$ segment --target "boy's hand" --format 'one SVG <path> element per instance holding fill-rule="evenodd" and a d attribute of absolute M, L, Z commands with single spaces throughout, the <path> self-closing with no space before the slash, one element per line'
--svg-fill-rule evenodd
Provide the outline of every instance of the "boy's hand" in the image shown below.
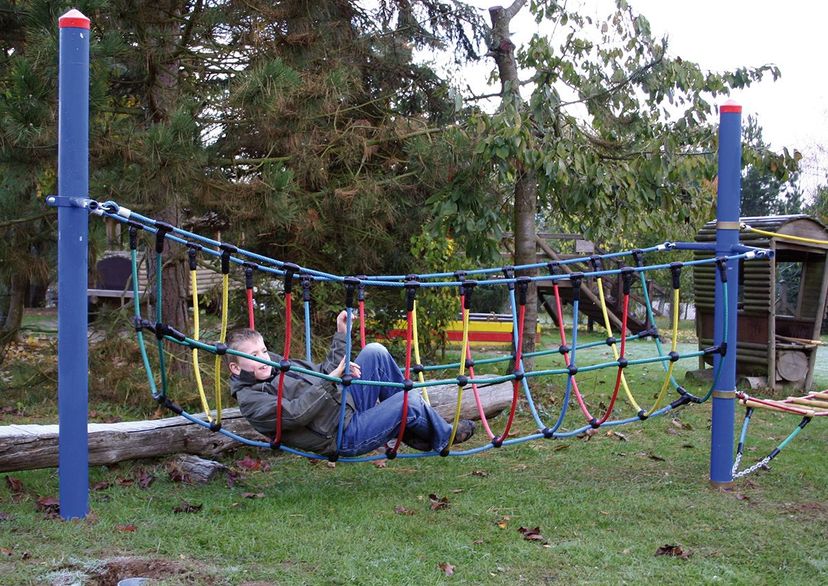
<path fill-rule="evenodd" d="M 338 365 L 331 373 L 330 371 L 330 376 L 338 377 L 342 377 L 345 371 L 345 365 L 346 361 L 344 356 Z M 353 362 L 349 362 L 350 368 L 350 373 L 352 377 L 357 378 L 361 378 L 361 371 L 360 367 L 357 363 Z"/>
<path fill-rule="evenodd" d="M 336 329 L 338 333 L 347 333 L 347 312 L 343 310 L 338 315 L 336 319 Z"/>

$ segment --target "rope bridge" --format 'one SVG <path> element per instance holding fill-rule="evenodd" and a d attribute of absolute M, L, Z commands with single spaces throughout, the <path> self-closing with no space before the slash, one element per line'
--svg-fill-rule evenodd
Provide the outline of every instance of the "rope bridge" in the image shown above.
<path fill-rule="evenodd" d="M 385 458 L 434 456 L 438 453 L 398 453 L 394 447 L 383 454 L 355 457 L 320 456 L 282 444 L 281 407 L 285 374 L 292 371 L 341 384 L 344 394 L 368 385 L 396 387 L 404 392 L 397 446 L 402 443 L 410 392 L 417 390 L 427 402 L 429 386 L 457 385 L 457 402 L 449 445 L 440 455 L 469 455 L 493 448 L 544 438 L 558 439 L 576 436 L 589 429 L 623 425 L 661 415 L 687 404 L 708 401 L 718 380 L 721 360 L 716 368 L 710 390 L 702 396 L 693 395 L 677 383 L 673 374 L 676 361 L 727 352 L 727 334 L 717 346 L 680 354 L 677 348 L 681 269 L 690 265 L 715 263 L 727 298 L 727 261 L 768 257 L 768 251 L 746 247 L 734 254 L 684 262 L 644 265 L 646 255 L 656 252 L 698 249 L 699 244 L 670 242 L 647 248 L 544 263 L 429 274 L 354 276 L 337 275 L 266 257 L 147 217 L 111 201 L 90 203 L 90 212 L 128 225 L 134 289 L 138 288 L 137 267 L 139 231 L 155 236 L 156 298 L 154 321 L 143 317 L 140 303 L 133 303 L 136 335 L 153 399 L 191 421 L 247 445 L 281 450 L 302 456 L 356 462 Z M 346 356 L 351 357 L 353 335 L 357 330 L 360 347 L 366 346 L 365 295 L 370 288 L 390 288 L 405 291 L 406 314 L 404 384 L 332 376 L 305 369 L 291 361 L 294 283 L 301 283 L 305 331 L 305 358 L 311 362 L 310 304 L 315 283 L 327 282 L 343 288 L 346 312 Z M 229 300 L 229 277 L 232 264 L 244 270 L 249 328 L 255 328 L 253 289 L 257 272 L 283 279 L 285 338 L 281 362 L 275 363 L 226 347 Z M 221 363 L 224 355 L 242 356 L 277 368 L 276 427 L 270 443 L 243 437 L 221 428 L 222 402 Z M 447 287 L 457 289 L 462 321 L 461 361 L 448 364 L 422 365 L 420 359 L 417 323 L 417 296 L 419 291 Z M 512 316 L 513 352 L 505 356 L 474 360 L 468 339 L 470 309 L 474 290 L 479 287 L 507 287 Z M 607 339 L 583 344 L 578 342 L 579 294 L 582 279 L 595 279 L 601 292 L 603 278 L 620 274 L 623 283 L 622 326 L 616 337 L 606 312 L 606 301 L 601 294 Z M 193 332 L 189 336 L 166 323 L 161 313 L 163 257 L 167 241 L 187 248 L 194 313 Z M 522 348 L 527 289 L 532 282 L 551 282 L 556 300 L 560 346 L 524 354 Z M 222 278 L 220 339 L 212 344 L 200 339 L 199 304 L 196 269 L 199 254 L 219 258 Z M 165 360 L 165 343 L 179 344 L 191 350 L 195 380 L 206 419 L 187 412 L 169 397 Z M 674 301 L 670 349 L 665 352 L 647 292 L 647 272 L 666 269 L 671 274 Z M 458 427 L 463 393 L 470 388 L 489 442 L 467 450 L 451 450 Z M 603 413 L 592 413 L 578 382 L 578 374 L 608 369 L 616 374 L 610 401 Z M 653 404 L 641 406 L 624 375 L 628 367 L 660 363 L 665 374 Z M 566 376 L 564 395 L 556 421 L 545 421 L 532 394 L 530 382 L 553 376 Z M 496 432 L 486 417 L 480 395 L 484 386 L 511 381 L 514 393 L 504 426 Z M 630 295 L 635 282 L 639 282 L 646 304 L 648 329 L 635 335 L 627 331 Z M 199 351 L 215 355 L 214 418 L 199 372 Z M 521 395 L 537 428 L 537 432 L 513 438 L 511 433 Z M 569 336 L 562 315 L 559 285 L 567 280 L 575 292 Z M 605 345 L 611 349 L 614 360 L 592 364 L 580 364 L 578 352 Z M 627 351 L 628 341 L 650 338 L 654 341 L 655 356 L 631 359 Z M 509 362 L 514 366 L 508 374 L 486 378 L 484 383 L 475 377 L 475 366 Z M 524 371 L 524 359 L 558 355 L 563 359 L 563 367 Z M 155 335 L 160 376 L 153 375 L 144 334 Z M 571 429 L 563 429 L 573 395 L 584 422 Z M 636 416 L 612 419 L 621 391 Z M 456 368 L 456 378 L 426 379 L 427 372 Z M 630 260 L 630 264 L 611 270 L 603 268 L 607 258 Z M 562 265 L 585 264 L 593 269 L 587 272 L 563 272 Z M 336 448 L 341 446 L 345 407 L 343 398 Z M 515 276 L 517 270 L 544 269 L 539 276 Z M 671 403 L 666 400 L 671 387 L 679 395 Z"/>

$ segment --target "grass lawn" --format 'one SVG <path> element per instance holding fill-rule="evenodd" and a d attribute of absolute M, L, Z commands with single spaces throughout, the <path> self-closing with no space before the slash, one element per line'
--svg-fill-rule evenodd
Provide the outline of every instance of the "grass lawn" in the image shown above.
<path fill-rule="evenodd" d="M 58 486 L 56 470 L 8 473 L 0 485 L 0 584 L 114 584 L 126 576 L 149 576 L 158 584 L 432 584 L 824 584 L 828 582 L 828 505 L 826 501 L 828 421 L 815 420 L 777 460 L 727 491 L 713 490 L 708 483 L 710 404 L 687 407 L 663 417 L 570 440 L 541 440 L 461 458 L 398 459 L 380 467 L 374 463 L 329 465 L 289 456 L 240 449 L 223 457 L 231 473 L 204 485 L 176 481 L 164 461 L 143 461 L 91 469 L 91 515 L 84 521 L 61 522 L 53 512 Z M 755 414 L 745 458 L 751 463 L 768 453 L 794 428 L 800 418 L 763 412 Z M 650 405 L 664 374 L 658 364 L 629 372 L 634 393 L 644 408 Z M 580 386 L 596 412 L 605 400 L 615 372 L 584 373 Z M 561 388 L 535 379 L 532 384 L 544 417 L 553 421 L 560 409 Z M 517 419 L 515 435 L 533 432 L 535 425 L 524 409 Z M 579 364 L 606 360 L 607 347 L 579 354 Z M 583 419 L 573 403 L 565 428 L 581 427 Z M 652 348 L 642 342 L 630 348 L 635 356 L 649 355 Z M 828 377 L 818 372 L 818 385 L 828 387 Z M 618 416 L 629 416 L 633 411 L 624 403 Z M 695 360 L 678 363 L 684 368 L 696 368 Z M 502 429 L 503 417 L 492 421 L 494 429 Z M 695 348 L 691 342 L 683 342 L 682 350 Z M 5 414 L 0 425 L 14 422 Z"/>

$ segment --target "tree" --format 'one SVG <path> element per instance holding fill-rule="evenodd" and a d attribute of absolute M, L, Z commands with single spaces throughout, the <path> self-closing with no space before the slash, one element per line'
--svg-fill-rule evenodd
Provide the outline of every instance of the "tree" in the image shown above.
<path fill-rule="evenodd" d="M 743 173 L 741 197 L 741 216 L 758 216 L 799 213 L 801 209 L 801 191 L 798 186 L 798 171 L 789 171 L 784 162 L 786 157 L 790 158 L 786 150 L 782 156 L 773 152 L 764 141 L 761 127 L 756 119 L 749 116 L 743 130 L 743 141 L 752 157 Z M 802 157 L 798 151 L 794 151 L 793 158 L 797 163 Z"/>

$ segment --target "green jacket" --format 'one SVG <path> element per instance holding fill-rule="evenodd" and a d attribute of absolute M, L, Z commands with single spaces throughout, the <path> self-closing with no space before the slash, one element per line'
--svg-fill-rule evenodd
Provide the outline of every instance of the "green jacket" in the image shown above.
<path fill-rule="evenodd" d="M 337 384 L 312 375 L 291 371 L 285 375 L 282 405 L 282 443 L 290 447 L 325 455 L 333 455 L 336 451 L 336 441 L 342 394 Z M 276 414 L 279 371 L 275 367 L 273 376 L 265 381 L 257 381 L 249 371 L 242 371 L 239 376 L 230 375 L 230 388 L 232 396 L 238 401 L 241 413 L 256 430 L 272 439 L 276 436 Z M 329 353 L 322 364 L 312 364 L 302 360 L 292 359 L 291 363 L 305 369 L 327 374 L 334 370 L 344 355 L 345 343 L 345 334 L 337 332 L 334 336 Z M 347 398 L 345 421 L 346 426 L 355 411 L 353 400 L 349 393 Z M 283 357 L 270 353 L 270 359 L 277 364 Z"/>

